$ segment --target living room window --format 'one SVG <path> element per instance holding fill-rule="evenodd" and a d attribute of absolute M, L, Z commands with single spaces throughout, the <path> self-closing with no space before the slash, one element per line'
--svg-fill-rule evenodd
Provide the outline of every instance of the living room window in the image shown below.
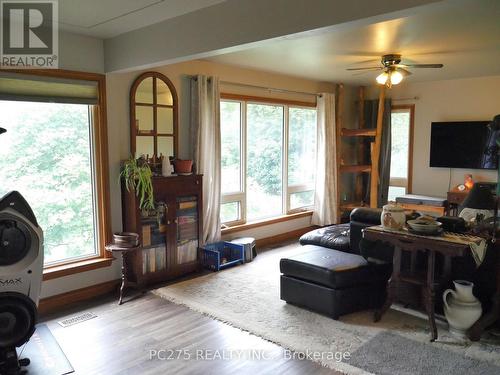
<path fill-rule="evenodd" d="M 221 103 L 221 145 L 222 188 L 221 221 L 226 224 L 234 225 L 306 210 L 314 204 L 314 168 L 316 157 L 316 107 L 288 104 L 245 100 L 223 99 Z"/>
<path fill-rule="evenodd" d="M 57 77 L 57 71 L 38 75 L 17 75 L 13 72 L 0 75 L 0 83 L 4 83 L 0 92 L 0 123 L 7 131 L 0 139 L 0 196 L 15 189 L 24 196 L 32 208 L 44 233 L 44 264 L 46 269 L 52 271 L 52 279 L 64 267 L 64 274 L 79 262 L 84 262 L 87 270 L 108 256 L 104 249 L 109 231 L 107 188 L 107 143 L 105 134 L 104 111 L 100 97 L 105 92 L 100 87 L 105 78 L 93 77 L 83 80 L 75 79 L 70 72 L 66 72 L 72 79 Z M 75 77 L 81 77 L 84 73 L 75 73 Z"/>
<path fill-rule="evenodd" d="M 97 254 L 95 221 L 94 214 L 94 194 L 91 143 L 90 109 L 88 105 L 16 101 L 0 101 L 0 113 L 8 131 L 1 140 L 0 157 L 0 196 L 11 190 L 18 190 L 30 204 L 44 233 L 44 261 L 46 265 L 63 262 L 77 258 L 93 256 Z"/>
<path fill-rule="evenodd" d="M 404 195 L 411 192 L 412 160 L 414 112 L 414 105 L 400 105 L 392 107 L 391 116 L 391 154 L 390 183 L 388 197 L 388 201 L 393 201 L 396 197 Z"/>

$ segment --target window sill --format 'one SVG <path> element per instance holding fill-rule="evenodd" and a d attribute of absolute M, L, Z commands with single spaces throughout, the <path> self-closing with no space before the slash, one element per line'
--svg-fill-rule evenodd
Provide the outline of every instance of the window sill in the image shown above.
<path fill-rule="evenodd" d="M 287 221 L 309 216 L 312 216 L 312 211 L 306 211 L 302 212 L 285 215 L 280 216 L 268 219 L 261 220 L 248 223 L 237 225 L 222 229 L 220 234 L 224 235 L 245 230 L 258 227 L 265 226 L 273 224 Z"/>
<path fill-rule="evenodd" d="M 54 279 L 78 273 L 85 272 L 92 270 L 101 268 L 108 267 L 112 264 L 113 258 L 95 258 L 93 259 L 88 259 L 73 263 L 60 265 L 55 266 L 44 269 L 43 274 L 43 280 L 45 281 Z"/>

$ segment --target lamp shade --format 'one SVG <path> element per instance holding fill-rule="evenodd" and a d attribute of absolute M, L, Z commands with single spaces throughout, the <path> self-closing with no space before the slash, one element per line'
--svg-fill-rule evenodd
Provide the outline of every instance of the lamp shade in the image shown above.
<path fill-rule="evenodd" d="M 392 85 L 396 85 L 400 83 L 403 79 L 403 75 L 398 70 L 394 70 L 393 72 L 392 70 L 390 77 L 391 83 Z"/>
<path fill-rule="evenodd" d="M 388 73 L 384 71 L 384 72 L 380 74 L 380 75 L 376 77 L 376 80 L 378 84 L 385 85 L 388 80 L 389 76 L 389 74 Z"/>
<path fill-rule="evenodd" d="M 495 207 L 495 200 L 492 192 L 492 188 L 491 184 L 481 183 L 476 183 L 471 190 L 467 196 L 463 203 L 463 207 L 468 208 L 478 209 L 485 210 L 493 210 Z"/>

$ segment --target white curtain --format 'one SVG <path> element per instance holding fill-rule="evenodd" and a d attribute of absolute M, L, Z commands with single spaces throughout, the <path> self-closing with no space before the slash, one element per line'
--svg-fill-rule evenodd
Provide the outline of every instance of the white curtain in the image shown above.
<path fill-rule="evenodd" d="M 192 142 L 194 155 L 193 160 L 196 167 L 196 172 L 203 175 L 203 233 L 202 244 L 219 241 L 221 236 L 220 209 L 221 181 L 221 144 L 220 121 L 220 102 L 219 81 L 218 77 L 199 76 L 191 78 L 191 120 Z"/>
<path fill-rule="evenodd" d="M 317 119 L 318 123 L 317 132 L 317 151 L 316 174 L 315 199 L 315 205 L 312 217 L 312 224 L 315 225 L 323 226 L 337 223 L 338 209 L 336 199 L 338 187 L 337 174 L 335 114 L 335 98 L 334 94 L 328 93 L 323 93 L 318 99 L 317 105 L 318 111 Z"/>

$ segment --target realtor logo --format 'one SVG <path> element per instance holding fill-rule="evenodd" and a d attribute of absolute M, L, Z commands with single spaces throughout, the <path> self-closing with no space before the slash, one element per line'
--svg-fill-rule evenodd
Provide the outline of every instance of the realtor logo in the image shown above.
<path fill-rule="evenodd" d="M 58 0 L 46 0 L 42 1 L 30 0 L 0 0 L 0 13 L 1 25 L 0 68 L 58 68 L 58 25 L 57 21 L 58 11 Z"/>

